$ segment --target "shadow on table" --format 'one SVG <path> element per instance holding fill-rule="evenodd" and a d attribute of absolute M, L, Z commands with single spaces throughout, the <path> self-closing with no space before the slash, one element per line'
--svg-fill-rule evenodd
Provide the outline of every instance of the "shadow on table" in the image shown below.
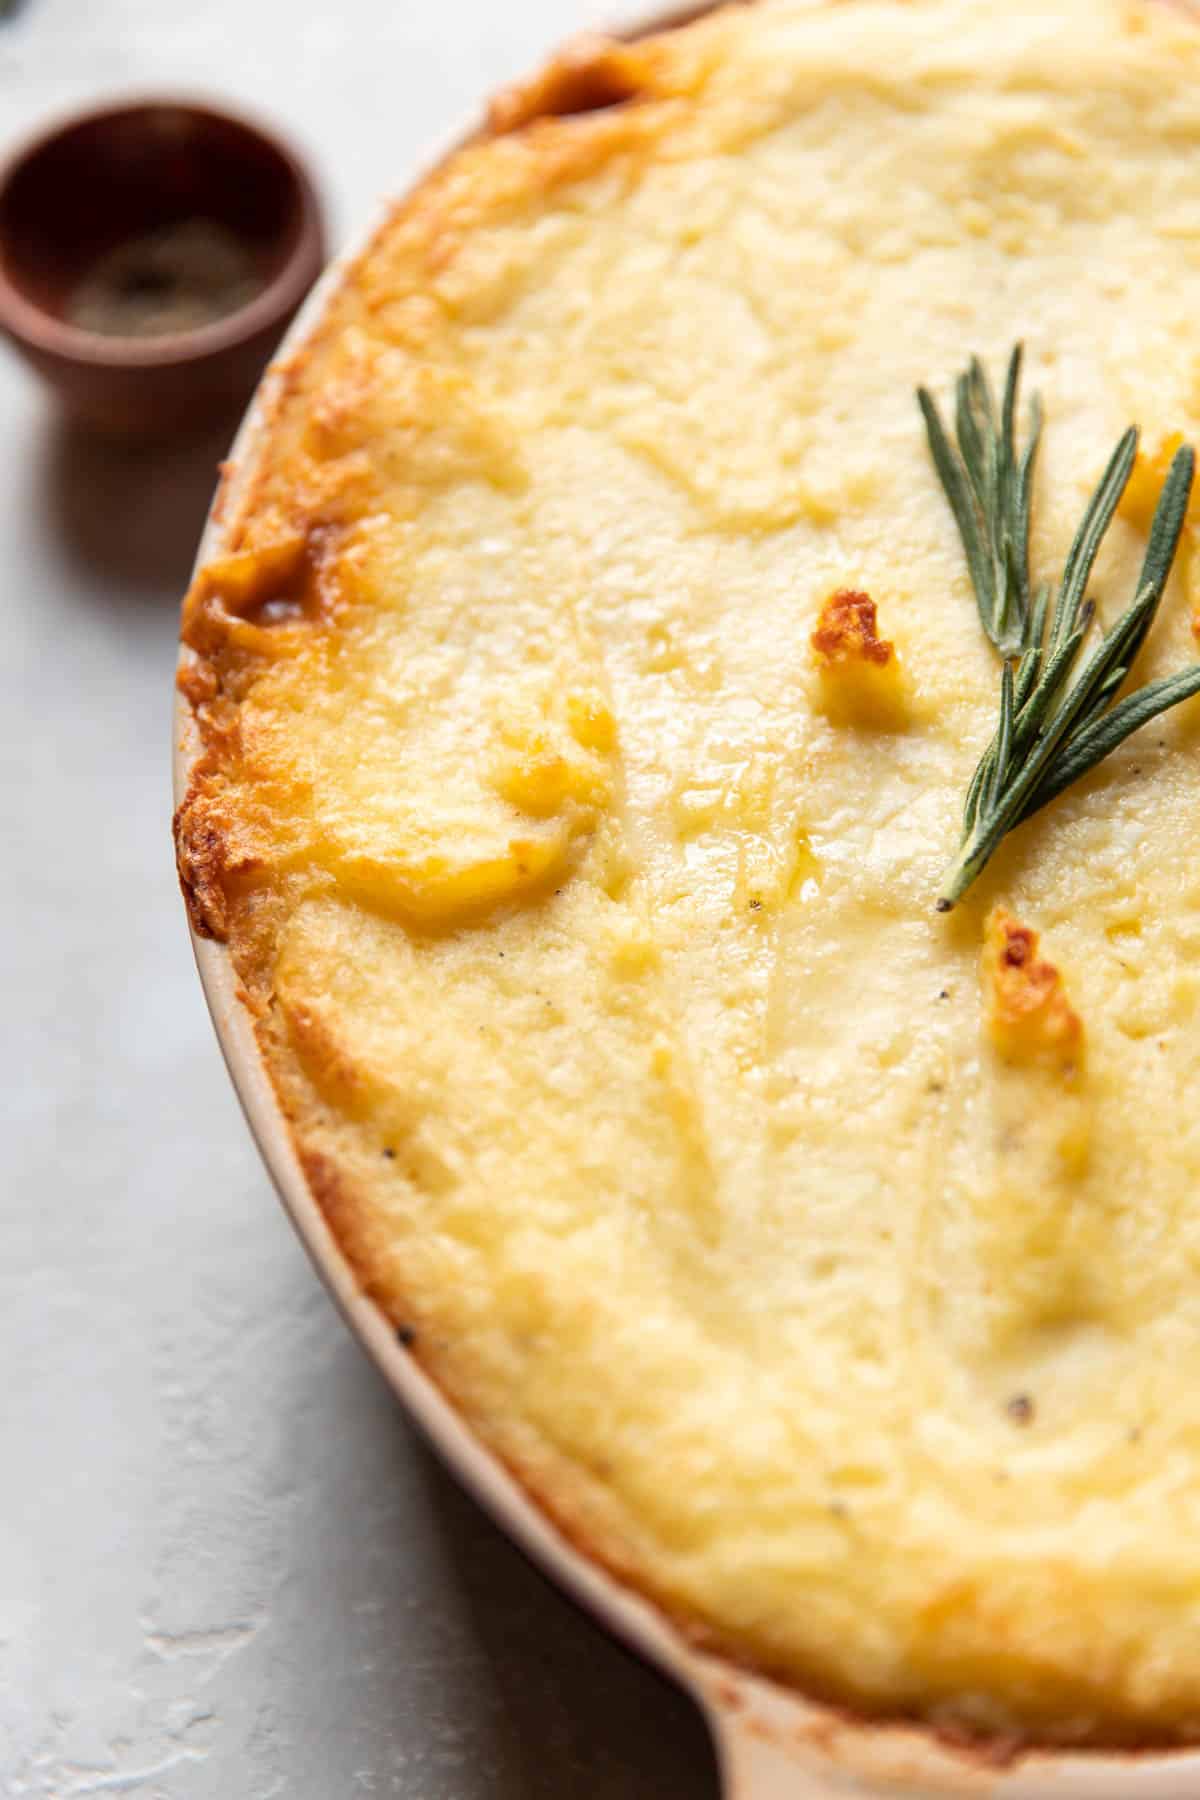
<path fill-rule="evenodd" d="M 332 1744 L 330 1766 L 310 1775 L 312 1793 L 347 1791 L 342 1721 L 353 1713 L 356 1766 L 383 1792 L 419 1793 L 440 1800 L 717 1800 L 715 1760 L 700 1714 L 682 1694 L 602 1631 L 537 1572 L 443 1470 L 356 1346 L 333 1343 L 319 1380 L 309 1381 L 290 1427 L 306 1437 L 318 1432 L 326 1449 L 311 1511 L 301 1511 L 286 1554 L 298 1575 L 275 1608 L 277 1629 L 305 1638 L 309 1656 L 324 1656 L 322 1691 L 285 1696 L 285 1680 L 304 1679 L 305 1658 L 280 1661 L 275 1678 L 279 1703 L 303 1708 L 311 1729 Z M 313 1329 L 335 1329 L 319 1307 Z"/>
<path fill-rule="evenodd" d="M 717 1780 L 713 1750 L 698 1711 L 676 1688 L 605 1633 L 542 1576 L 463 1492 L 422 1444 L 415 1449 L 433 1513 L 445 1540 L 447 1577 L 457 1585 L 481 1649 L 496 1698 L 497 1764 L 508 1777 L 495 1790 L 505 1800 L 560 1800 L 569 1793 L 579 1800 L 716 1800 Z"/>
<path fill-rule="evenodd" d="M 219 429 L 187 442 L 148 446 L 113 443 L 59 421 L 49 430 L 45 452 L 43 490 L 48 516 L 66 553 L 126 603 L 161 603 L 165 596 L 182 597 L 218 478 L 220 460 L 227 452 L 236 419 Z"/>

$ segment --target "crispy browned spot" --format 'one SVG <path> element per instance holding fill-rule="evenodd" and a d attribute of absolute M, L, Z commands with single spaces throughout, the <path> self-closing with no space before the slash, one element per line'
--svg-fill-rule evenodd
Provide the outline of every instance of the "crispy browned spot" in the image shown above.
<path fill-rule="evenodd" d="M 1016 920 L 1003 906 L 994 908 L 985 926 L 983 969 L 988 1028 L 994 1045 L 1002 1054 L 1014 1060 L 1076 1063 L 1082 1050 L 1083 1028 L 1081 1019 L 1069 1001 L 1059 969 L 1038 954 L 1039 933 Z"/>
<path fill-rule="evenodd" d="M 642 91 L 642 60 L 631 47 L 600 36 L 588 35 L 571 44 L 531 80 L 503 90 L 488 107 L 488 127 L 493 134 L 501 135 L 518 130 L 541 117 L 564 117 L 602 110 L 635 100 Z"/>
<path fill-rule="evenodd" d="M 198 936 L 224 941 L 228 931 L 228 912 L 224 887 L 225 843 L 223 834 L 204 814 L 195 794 L 191 793 L 175 813 L 173 822 L 178 876 L 193 929 Z"/>
<path fill-rule="evenodd" d="M 225 940 L 229 935 L 231 899 L 261 870 L 262 860 L 243 824 L 234 824 L 222 797 L 226 780 L 240 753 L 240 699 L 266 662 L 295 651 L 312 626 L 329 619 L 337 602 L 336 552 L 340 529 L 324 521 L 301 529 L 280 530 L 258 548 L 238 551 L 209 561 L 197 574 L 183 604 L 181 636 L 192 655 L 183 661 L 175 680 L 190 704 L 203 741 L 203 751 L 193 766 L 189 790 L 174 819 L 177 870 L 194 931 L 201 936 Z"/>
<path fill-rule="evenodd" d="M 258 549 L 241 551 L 212 560 L 200 570 L 183 603 L 182 635 L 187 646 L 207 656 L 235 647 L 245 650 L 266 648 L 266 641 L 250 636 L 257 630 L 314 619 L 328 610 L 332 602 L 333 556 L 336 535 L 332 527 L 319 525 L 289 532 Z"/>
<path fill-rule="evenodd" d="M 867 593 L 842 587 L 824 601 L 810 643 L 820 685 L 818 705 L 833 725 L 859 730 L 893 732 L 906 728 L 910 715 L 908 682 L 892 643 L 879 635 L 876 603 Z"/>
<path fill-rule="evenodd" d="M 818 657 L 828 662 L 853 659 L 884 665 L 892 658 L 894 648 L 891 642 L 880 639 L 877 633 L 877 607 L 868 594 L 850 589 L 839 589 L 826 600 L 822 607 L 816 628 L 812 633 L 811 644 Z"/>

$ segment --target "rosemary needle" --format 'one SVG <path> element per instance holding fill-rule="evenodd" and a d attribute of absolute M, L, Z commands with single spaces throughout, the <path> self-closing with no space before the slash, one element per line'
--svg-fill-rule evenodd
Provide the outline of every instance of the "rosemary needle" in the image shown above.
<path fill-rule="evenodd" d="M 943 881 L 937 910 L 948 911 L 973 883 L 1007 834 L 1095 766 L 1142 724 L 1200 690 L 1200 663 L 1117 698 L 1153 622 L 1176 555 L 1192 487 L 1195 457 L 1190 446 L 1176 452 L 1160 493 L 1138 582 L 1127 609 L 1083 656 L 1096 611 L 1086 592 L 1093 564 L 1133 469 L 1139 435 L 1132 426 L 1120 439 L 1079 524 L 1051 607 L 1048 587 L 1031 592 L 1028 562 L 1033 471 L 1043 418 L 1035 397 L 1026 447 L 1017 452 L 1016 421 L 1022 354 L 1020 344 L 1011 353 L 999 412 L 982 364 L 975 358 L 956 384 L 955 443 L 951 443 L 934 400 L 924 388 L 917 391 L 933 462 L 958 527 L 984 630 L 1003 658 L 998 727 L 968 786 L 959 850 Z"/>

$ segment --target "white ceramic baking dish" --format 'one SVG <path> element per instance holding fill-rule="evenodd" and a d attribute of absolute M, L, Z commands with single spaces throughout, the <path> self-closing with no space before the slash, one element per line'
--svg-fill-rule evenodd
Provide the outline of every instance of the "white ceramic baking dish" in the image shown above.
<path fill-rule="evenodd" d="M 716 1744 L 725 1800 L 947 1800 L 1200 1800 L 1200 1751 L 1132 1754 L 1029 1752 L 1009 1756 L 947 1741 L 924 1727 L 862 1720 L 787 1691 L 696 1649 L 661 1613 L 585 1558 L 558 1532 L 400 1344 L 391 1323 L 360 1289 L 307 1183 L 258 1049 L 226 947 L 194 938 L 196 961 L 218 1038 L 255 1139 L 295 1228 L 342 1313 L 408 1411 L 458 1479 L 538 1564 L 603 1623 L 680 1684 L 700 1705 Z M 277 375 L 269 371 L 236 437 L 221 505 L 211 512 L 198 553 L 197 566 L 223 552 L 223 522 L 237 517 L 239 493 L 252 475 Z M 365 246 L 365 237 L 330 265 L 288 333 L 273 368 L 285 363 L 315 329 L 344 273 Z M 190 710 L 181 697 L 176 708 L 174 770 L 176 802 L 182 801 L 200 745 Z M 412 173 L 414 181 L 476 131 L 476 125 L 454 136 Z M 657 22 L 674 24 L 707 8 L 673 8 Z M 637 36 L 655 26 L 643 24 L 620 35 Z"/>

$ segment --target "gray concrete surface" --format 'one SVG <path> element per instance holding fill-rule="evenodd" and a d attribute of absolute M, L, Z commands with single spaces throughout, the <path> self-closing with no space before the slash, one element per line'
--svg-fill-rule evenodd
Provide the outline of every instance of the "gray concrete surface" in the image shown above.
<path fill-rule="evenodd" d="M 30 375 L 0 351 L 0 960 L 3 1128 L 0 1150 L 0 1795 L 243 1800 L 402 1795 L 408 1800 L 709 1799 L 716 1792 L 706 1738 L 692 1709 L 551 1591 L 435 1467 L 333 1312 L 279 1211 L 230 1092 L 199 996 L 168 853 L 168 747 L 176 610 L 210 489 L 217 442 L 162 456 L 112 452 L 64 433 Z M 155 87 L 216 92 L 268 112 L 311 152 L 325 184 L 335 242 L 354 231 L 427 143 L 486 92 L 603 10 L 585 0 L 352 0 L 309 6 L 257 0 L 27 0 L 0 30 L 0 148 L 56 110 L 99 95 Z"/>

